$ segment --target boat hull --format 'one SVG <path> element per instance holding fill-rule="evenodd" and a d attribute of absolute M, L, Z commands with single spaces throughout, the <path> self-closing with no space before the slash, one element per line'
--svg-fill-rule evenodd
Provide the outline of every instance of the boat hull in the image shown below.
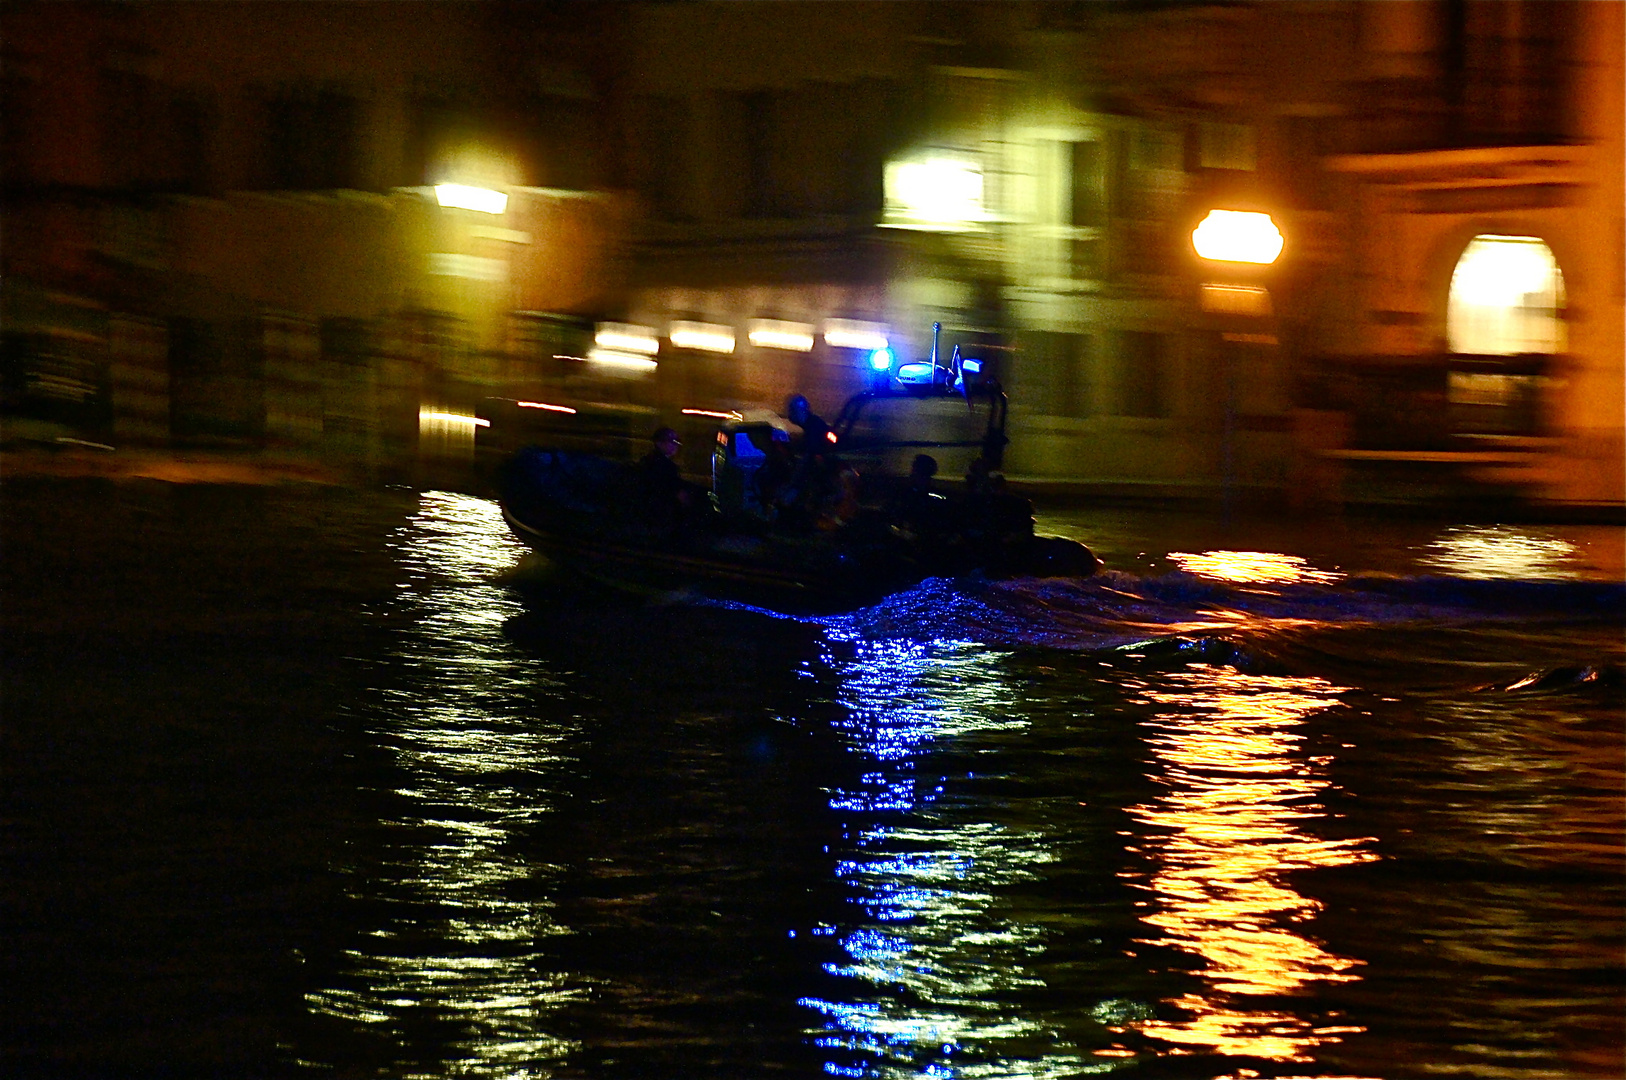
<path fill-rule="evenodd" d="M 925 544 L 890 525 L 880 513 L 869 513 L 839 531 L 774 532 L 753 522 L 731 522 L 715 514 L 694 513 L 653 526 L 633 506 L 627 468 L 587 456 L 532 448 L 516 456 L 503 480 L 503 515 L 515 537 L 566 570 L 621 589 L 645 594 L 683 590 L 789 611 L 842 611 L 864 606 L 930 577 L 978 573 L 990 576 L 1088 576 L 1100 565 L 1087 548 L 1073 540 L 1036 536 L 1001 545 Z"/>

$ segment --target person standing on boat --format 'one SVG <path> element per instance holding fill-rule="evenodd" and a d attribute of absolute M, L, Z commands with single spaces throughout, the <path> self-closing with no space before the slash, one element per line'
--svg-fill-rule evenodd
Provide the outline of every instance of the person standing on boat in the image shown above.
<path fill-rule="evenodd" d="M 651 434 L 652 448 L 637 464 L 639 484 L 649 524 L 658 529 L 674 528 L 699 509 L 695 486 L 683 479 L 676 460 L 682 441 L 674 429 L 663 426 Z"/>
<path fill-rule="evenodd" d="M 826 516 L 826 506 L 832 502 L 832 493 L 837 489 L 838 471 L 833 462 L 834 434 L 824 420 L 813 412 L 806 397 L 798 393 L 788 398 L 785 413 L 790 422 L 800 427 L 803 433 L 799 456 L 790 479 L 780 494 L 784 512 L 781 521 L 792 528 L 812 528 Z"/>
<path fill-rule="evenodd" d="M 786 417 L 803 431 L 802 452 L 804 459 L 826 452 L 834 443 L 831 430 L 826 422 L 811 410 L 808 400 L 804 395 L 796 394 L 787 399 Z"/>

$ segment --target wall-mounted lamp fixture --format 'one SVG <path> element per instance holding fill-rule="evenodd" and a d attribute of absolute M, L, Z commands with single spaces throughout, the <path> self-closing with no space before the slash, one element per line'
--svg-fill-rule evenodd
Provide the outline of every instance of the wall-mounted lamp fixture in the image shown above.
<path fill-rule="evenodd" d="M 1200 257 L 1215 261 L 1269 265 L 1276 261 L 1285 245 L 1282 234 L 1268 213 L 1213 209 L 1192 233 L 1193 246 Z"/>

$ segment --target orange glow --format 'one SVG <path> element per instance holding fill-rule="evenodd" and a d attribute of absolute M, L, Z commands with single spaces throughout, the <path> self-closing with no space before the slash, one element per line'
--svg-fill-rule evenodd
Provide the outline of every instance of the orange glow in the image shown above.
<path fill-rule="evenodd" d="M 741 419 L 740 414 L 734 412 L 689 408 L 685 408 L 681 410 L 682 415 L 700 416 L 727 421 L 735 421 Z"/>
<path fill-rule="evenodd" d="M 1148 742 L 1164 769 L 1167 791 L 1155 801 L 1132 808 L 1130 813 L 1150 827 L 1145 854 L 1156 868 L 1147 880 L 1134 882 L 1153 898 L 1143 922 L 1160 932 L 1143 943 L 1178 946 L 1205 959 L 1207 992 L 1186 994 L 1170 1003 L 1190 1017 L 1137 1023 L 1140 1032 L 1171 1043 L 1275 1060 L 1307 1060 L 1310 1048 L 1335 1039 L 1348 1028 L 1316 1028 L 1294 1015 L 1235 1008 L 1230 995 L 1289 995 L 1314 982 L 1357 980 L 1359 960 L 1330 953 L 1303 931 L 1321 905 L 1293 890 L 1288 872 L 1309 868 L 1348 865 L 1373 860 L 1367 840 L 1324 840 L 1306 826 L 1325 814 L 1314 797 L 1328 785 L 1319 773 L 1325 762 L 1305 756 L 1298 728 L 1309 715 L 1336 704 L 1344 689 L 1312 677 L 1266 677 L 1200 665 L 1173 677 L 1185 689 L 1147 693 L 1152 702 L 1169 708 L 1156 717 Z"/>

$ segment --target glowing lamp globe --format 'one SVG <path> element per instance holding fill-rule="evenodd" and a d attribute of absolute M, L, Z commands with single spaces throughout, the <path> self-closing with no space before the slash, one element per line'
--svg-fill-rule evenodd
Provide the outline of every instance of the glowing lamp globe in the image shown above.
<path fill-rule="evenodd" d="M 1267 265 L 1274 263 L 1282 251 L 1284 243 L 1282 234 L 1268 214 L 1256 212 L 1212 209 L 1192 234 L 1193 245 L 1198 255 L 1207 260 Z"/>

